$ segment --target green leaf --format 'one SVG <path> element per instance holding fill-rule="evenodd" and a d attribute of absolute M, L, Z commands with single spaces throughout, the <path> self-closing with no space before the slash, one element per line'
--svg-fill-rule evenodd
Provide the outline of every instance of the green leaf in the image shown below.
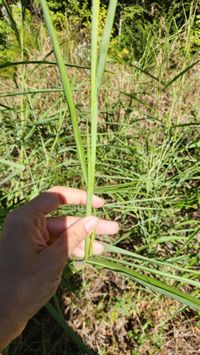
<path fill-rule="evenodd" d="M 133 257 L 135 261 L 138 260 L 148 264 L 156 264 L 161 266 L 165 266 L 169 268 L 172 268 L 179 271 L 183 271 L 186 273 L 191 273 L 195 275 L 200 275 L 200 271 L 190 269 L 181 267 L 182 266 L 174 265 L 173 263 L 165 261 L 155 259 L 146 257 L 142 255 L 136 253 L 130 252 L 132 251 L 127 250 L 108 244 L 104 243 L 104 247 L 106 252 L 115 253 L 119 253 L 117 254 L 124 255 L 129 257 Z"/>
<path fill-rule="evenodd" d="M 23 61 L 16 61 L 10 62 L 0 63 L 0 69 L 4 69 L 10 67 L 22 65 L 28 65 L 32 64 L 43 65 L 43 64 L 48 65 L 57 65 L 57 63 L 56 61 L 40 60 L 25 60 Z M 74 67 L 80 69 L 90 69 L 89 67 L 73 64 L 68 63 L 64 63 L 66 67 Z"/>
<path fill-rule="evenodd" d="M 171 80 L 164 86 L 163 90 L 165 90 L 170 87 L 173 83 L 183 76 L 183 75 L 194 67 L 194 66 L 200 62 L 200 60 L 197 60 L 197 61 L 193 63 L 187 67 L 179 73 Z"/>
<path fill-rule="evenodd" d="M 87 203 L 86 214 L 91 216 L 92 210 L 92 196 L 94 192 L 95 184 L 95 175 L 96 157 L 97 135 L 98 102 L 98 95 L 102 84 L 104 69 L 105 71 L 106 61 L 109 45 L 113 24 L 116 11 L 117 0 L 111 0 L 109 4 L 105 25 L 102 41 L 101 40 L 99 59 L 98 58 L 98 46 L 99 22 L 100 0 L 93 0 L 92 5 L 92 37 L 91 60 L 91 129 L 90 140 L 88 150 L 88 176 Z M 94 234 L 92 239 L 88 237 L 86 238 L 85 247 L 85 256 L 86 260 L 91 253 L 92 245 L 91 241 L 94 237 Z M 89 136 L 88 139 L 89 142 Z"/>
<path fill-rule="evenodd" d="M 21 48 L 21 40 L 19 31 L 17 27 L 17 25 L 12 14 L 12 9 L 10 5 L 8 4 L 7 0 L 3 0 L 2 2 L 4 7 L 5 7 L 10 23 L 11 27 L 12 28 L 14 32 L 18 43 L 20 48 Z"/>
<path fill-rule="evenodd" d="M 118 1 L 116 0 L 110 0 L 106 19 L 105 26 L 101 43 L 100 50 L 99 60 L 98 65 L 97 74 L 97 78 L 98 90 L 100 90 L 102 83 L 103 79 L 103 75 L 105 70 L 107 55 L 109 47 L 110 40 L 113 26 Z"/>
<path fill-rule="evenodd" d="M 95 177 L 96 155 L 97 131 L 98 106 L 98 92 L 97 73 L 98 51 L 98 42 L 99 20 L 100 0 L 93 0 L 92 5 L 92 30 L 91 47 L 92 45 L 91 52 L 91 116 L 90 118 L 91 130 L 88 154 L 88 174 L 87 195 L 87 199 L 86 214 L 89 216 L 92 212 L 92 198 L 94 191 Z M 85 258 L 87 259 L 90 253 L 90 237 L 88 236 L 85 242 Z"/>
<path fill-rule="evenodd" d="M 86 262 L 93 265 L 97 265 L 103 268 L 111 269 L 111 270 L 122 273 L 124 275 L 129 277 L 133 279 L 137 282 L 145 286 L 166 296 L 168 296 L 180 302 L 197 310 L 200 310 L 200 300 L 197 298 L 187 294 L 181 291 L 174 287 L 168 285 L 154 278 L 140 274 L 140 273 L 127 267 L 122 266 L 116 262 L 111 262 L 106 259 L 107 258 L 90 257 Z"/>
<path fill-rule="evenodd" d="M 74 134 L 76 142 L 79 158 L 81 165 L 85 181 L 87 184 L 87 173 L 85 153 L 83 147 L 81 136 L 79 128 L 75 105 L 73 98 L 73 92 L 71 86 L 65 66 L 60 47 L 57 35 L 54 29 L 53 25 L 46 0 L 40 0 L 41 5 L 49 34 L 56 58 L 60 74 L 61 81 L 63 86 L 64 93 L 68 104 L 73 126 Z"/>

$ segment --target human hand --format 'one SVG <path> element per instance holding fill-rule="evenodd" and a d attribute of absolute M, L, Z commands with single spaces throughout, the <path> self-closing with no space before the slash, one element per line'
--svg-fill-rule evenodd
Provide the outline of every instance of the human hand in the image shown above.
<path fill-rule="evenodd" d="M 45 217 L 51 212 L 55 211 L 60 205 L 67 204 L 84 205 L 86 202 L 86 191 L 63 187 L 54 187 L 40 195 L 28 203 L 10 213 L 6 219 L 3 231 L 3 236 L 0 242 L 0 281 L 1 285 L 0 298 L 0 308 L 1 320 L 3 326 L 0 330 L 0 350 L 6 346 L 9 342 L 21 333 L 29 319 L 44 305 L 48 302 L 55 292 L 60 282 L 62 273 L 68 258 L 73 254 L 80 257 L 84 256 L 84 239 L 96 229 L 97 234 L 115 234 L 118 230 L 118 224 L 115 222 L 105 221 L 92 216 L 83 218 L 73 217 Z M 93 207 L 99 208 L 103 206 L 104 200 L 94 195 L 93 200 Z M 96 254 L 103 252 L 103 246 L 95 240 L 93 249 L 93 253 Z"/>

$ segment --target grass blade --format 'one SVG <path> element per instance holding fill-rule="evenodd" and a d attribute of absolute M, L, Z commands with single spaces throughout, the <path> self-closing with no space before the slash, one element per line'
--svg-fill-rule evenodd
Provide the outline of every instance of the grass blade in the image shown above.
<path fill-rule="evenodd" d="M 131 64 L 130 66 L 135 68 L 148 76 L 153 79 L 157 81 L 158 83 L 159 81 L 162 85 L 166 85 L 167 84 L 152 74 L 148 71 L 134 64 Z"/>
<path fill-rule="evenodd" d="M 100 266 L 100 267 L 110 269 L 114 271 L 119 272 L 133 279 L 137 282 L 145 286 L 166 296 L 168 296 L 180 302 L 197 310 L 200 310 L 200 300 L 197 298 L 187 294 L 181 291 L 174 287 L 168 285 L 158 280 L 148 276 L 143 275 L 127 267 L 122 266 L 115 262 L 111 262 L 106 260 L 106 258 L 90 257 L 86 262 L 90 264 Z"/>
<path fill-rule="evenodd" d="M 197 64 L 200 62 L 200 60 L 197 60 L 197 61 L 190 65 L 179 73 L 171 80 L 164 86 L 163 90 L 165 90 L 171 86 L 174 82 L 180 78 L 187 72 L 191 69 Z"/>
<path fill-rule="evenodd" d="M 8 106 L 1 103 L 0 102 L 0 107 L 2 107 L 2 109 L 0 111 L 7 111 L 5 110 L 17 112 L 17 109 L 14 107 Z"/>
<path fill-rule="evenodd" d="M 177 265 L 175 265 L 171 262 L 164 261 L 158 260 L 151 258 L 146 257 L 141 255 L 112 245 L 106 244 L 104 244 L 105 251 L 108 252 L 113 253 L 117 253 L 121 255 L 123 255 L 134 258 L 134 260 L 140 260 L 148 264 L 156 264 L 161 266 L 165 266 L 169 268 L 171 268 L 188 273 L 197 274 L 195 275 L 200 275 L 200 271 L 186 268 L 183 269 L 183 268 Z"/>
<path fill-rule="evenodd" d="M 102 40 L 101 42 L 99 59 L 97 72 L 98 90 L 99 91 L 101 87 L 102 83 L 104 70 L 105 70 L 107 55 L 109 47 L 110 39 L 112 31 L 114 20 L 115 17 L 118 0 L 110 0 L 105 25 L 105 27 Z"/>
<path fill-rule="evenodd" d="M 69 79 L 66 70 L 64 61 L 62 56 L 60 47 L 56 32 L 55 32 L 51 18 L 46 0 L 40 0 L 41 5 L 49 34 L 56 58 L 60 74 L 61 81 L 63 86 L 64 92 L 69 108 L 71 116 L 74 132 L 78 153 L 85 181 L 87 184 L 87 173 L 85 153 L 84 151 L 80 133 L 78 125 L 78 121 L 77 117 L 76 110 L 73 98 L 73 94 Z"/>
<path fill-rule="evenodd" d="M 199 288 L 200 288 L 200 282 L 195 280 L 183 277 L 176 274 L 164 272 L 158 269 L 152 268 L 139 264 L 134 263 L 132 262 L 121 260 L 117 260 L 117 263 L 138 269 L 153 274 L 162 276 L 166 278 L 174 280 L 181 283 L 195 286 Z M 112 261 L 116 261 L 116 259 L 110 257 L 106 257 L 106 260 Z M 184 272 L 184 269 L 181 271 Z"/>
<path fill-rule="evenodd" d="M 111 0 L 109 6 L 107 14 L 104 32 L 103 37 L 101 42 L 99 58 L 98 60 L 98 42 L 99 22 L 100 0 L 93 0 L 92 7 L 92 38 L 91 61 L 91 129 L 90 142 L 88 152 L 88 193 L 86 214 L 91 216 L 92 208 L 92 196 L 94 192 L 95 178 L 96 155 L 97 135 L 98 102 L 98 94 L 102 84 L 104 70 L 105 70 L 106 61 L 109 45 L 115 14 L 116 12 L 117 0 Z M 85 244 L 85 258 L 87 259 L 90 254 L 91 256 L 92 242 L 95 236 L 94 234 L 91 238 L 87 237 Z"/>
<path fill-rule="evenodd" d="M 92 7 L 92 26 L 91 63 L 91 116 L 90 120 L 91 128 L 90 143 L 90 147 L 88 157 L 88 176 L 87 201 L 86 214 L 91 216 L 92 208 L 92 196 L 94 192 L 95 177 L 96 155 L 97 130 L 98 106 L 98 89 L 97 74 L 98 52 L 98 36 L 100 1 L 98 0 L 93 0 Z M 90 253 L 90 237 L 87 237 L 85 244 L 85 254 L 86 260 Z"/>
<path fill-rule="evenodd" d="M 0 69 L 4 69 L 10 67 L 22 65 L 26 65 L 35 64 L 39 65 L 43 64 L 48 65 L 57 65 L 57 63 L 56 61 L 40 60 L 25 60 L 23 61 L 16 61 L 10 62 L 0 63 Z M 65 63 L 65 66 L 68 67 L 72 67 L 80 69 L 89 69 L 91 68 L 79 65 L 67 63 Z"/>
<path fill-rule="evenodd" d="M 63 88 L 54 88 L 50 89 L 46 88 L 48 89 L 35 89 L 24 91 L 9 92 L 1 94 L 0 93 L 0 98 L 7 97 L 22 96 L 26 95 L 39 94 L 45 94 L 59 92 L 63 92 Z"/>
<path fill-rule="evenodd" d="M 14 32 L 18 43 L 20 48 L 21 48 L 21 41 L 20 34 L 18 30 L 17 25 L 12 14 L 12 10 L 10 6 L 7 2 L 8 1 L 4 0 L 2 2 L 4 7 L 5 7 L 10 23 L 11 27 L 12 28 Z"/>
<path fill-rule="evenodd" d="M 12 168 L 22 171 L 25 169 L 25 166 L 21 164 L 17 163 L 7 160 L 0 158 L 0 164 L 3 164 Z"/>
<path fill-rule="evenodd" d="M 15 163 L 11 161 L 3 159 L 0 159 L 0 164 L 5 165 L 13 170 L 13 171 L 9 173 L 6 177 L 1 180 L 0 181 L 0 186 L 6 183 L 6 182 L 10 180 L 15 176 L 19 174 L 21 174 L 22 171 L 24 171 L 25 167 L 24 165 L 17 163 Z"/>

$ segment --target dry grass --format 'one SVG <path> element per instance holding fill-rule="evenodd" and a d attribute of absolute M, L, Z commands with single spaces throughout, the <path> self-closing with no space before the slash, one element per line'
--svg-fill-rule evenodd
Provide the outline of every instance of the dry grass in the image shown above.
<path fill-rule="evenodd" d="M 63 298 L 66 318 L 68 322 L 73 328 L 84 340 L 87 344 L 99 354 L 114 355 L 123 354 L 160 355 L 199 354 L 200 329 L 197 325 L 197 320 L 195 312 L 189 311 L 176 315 L 181 306 L 178 302 L 163 298 L 133 284 L 110 271 L 99 272 L 92 268 L 88 268 L 84 274 L 85 281 L 87 286 L 76 295 L 72 292 L 68 291 L 64 293 Z"/>

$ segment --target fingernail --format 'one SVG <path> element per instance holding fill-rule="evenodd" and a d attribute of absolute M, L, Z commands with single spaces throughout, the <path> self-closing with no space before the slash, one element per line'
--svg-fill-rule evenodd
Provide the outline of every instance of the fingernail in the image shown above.
<path fill-rule="evenodd" d="M 84 222 L 85 228 L 89 235 L 90 234 L 94 231 L 94 230 L 98 223 L 98 218 L 94 217 L 91 217 L 89 218 Z"/>

